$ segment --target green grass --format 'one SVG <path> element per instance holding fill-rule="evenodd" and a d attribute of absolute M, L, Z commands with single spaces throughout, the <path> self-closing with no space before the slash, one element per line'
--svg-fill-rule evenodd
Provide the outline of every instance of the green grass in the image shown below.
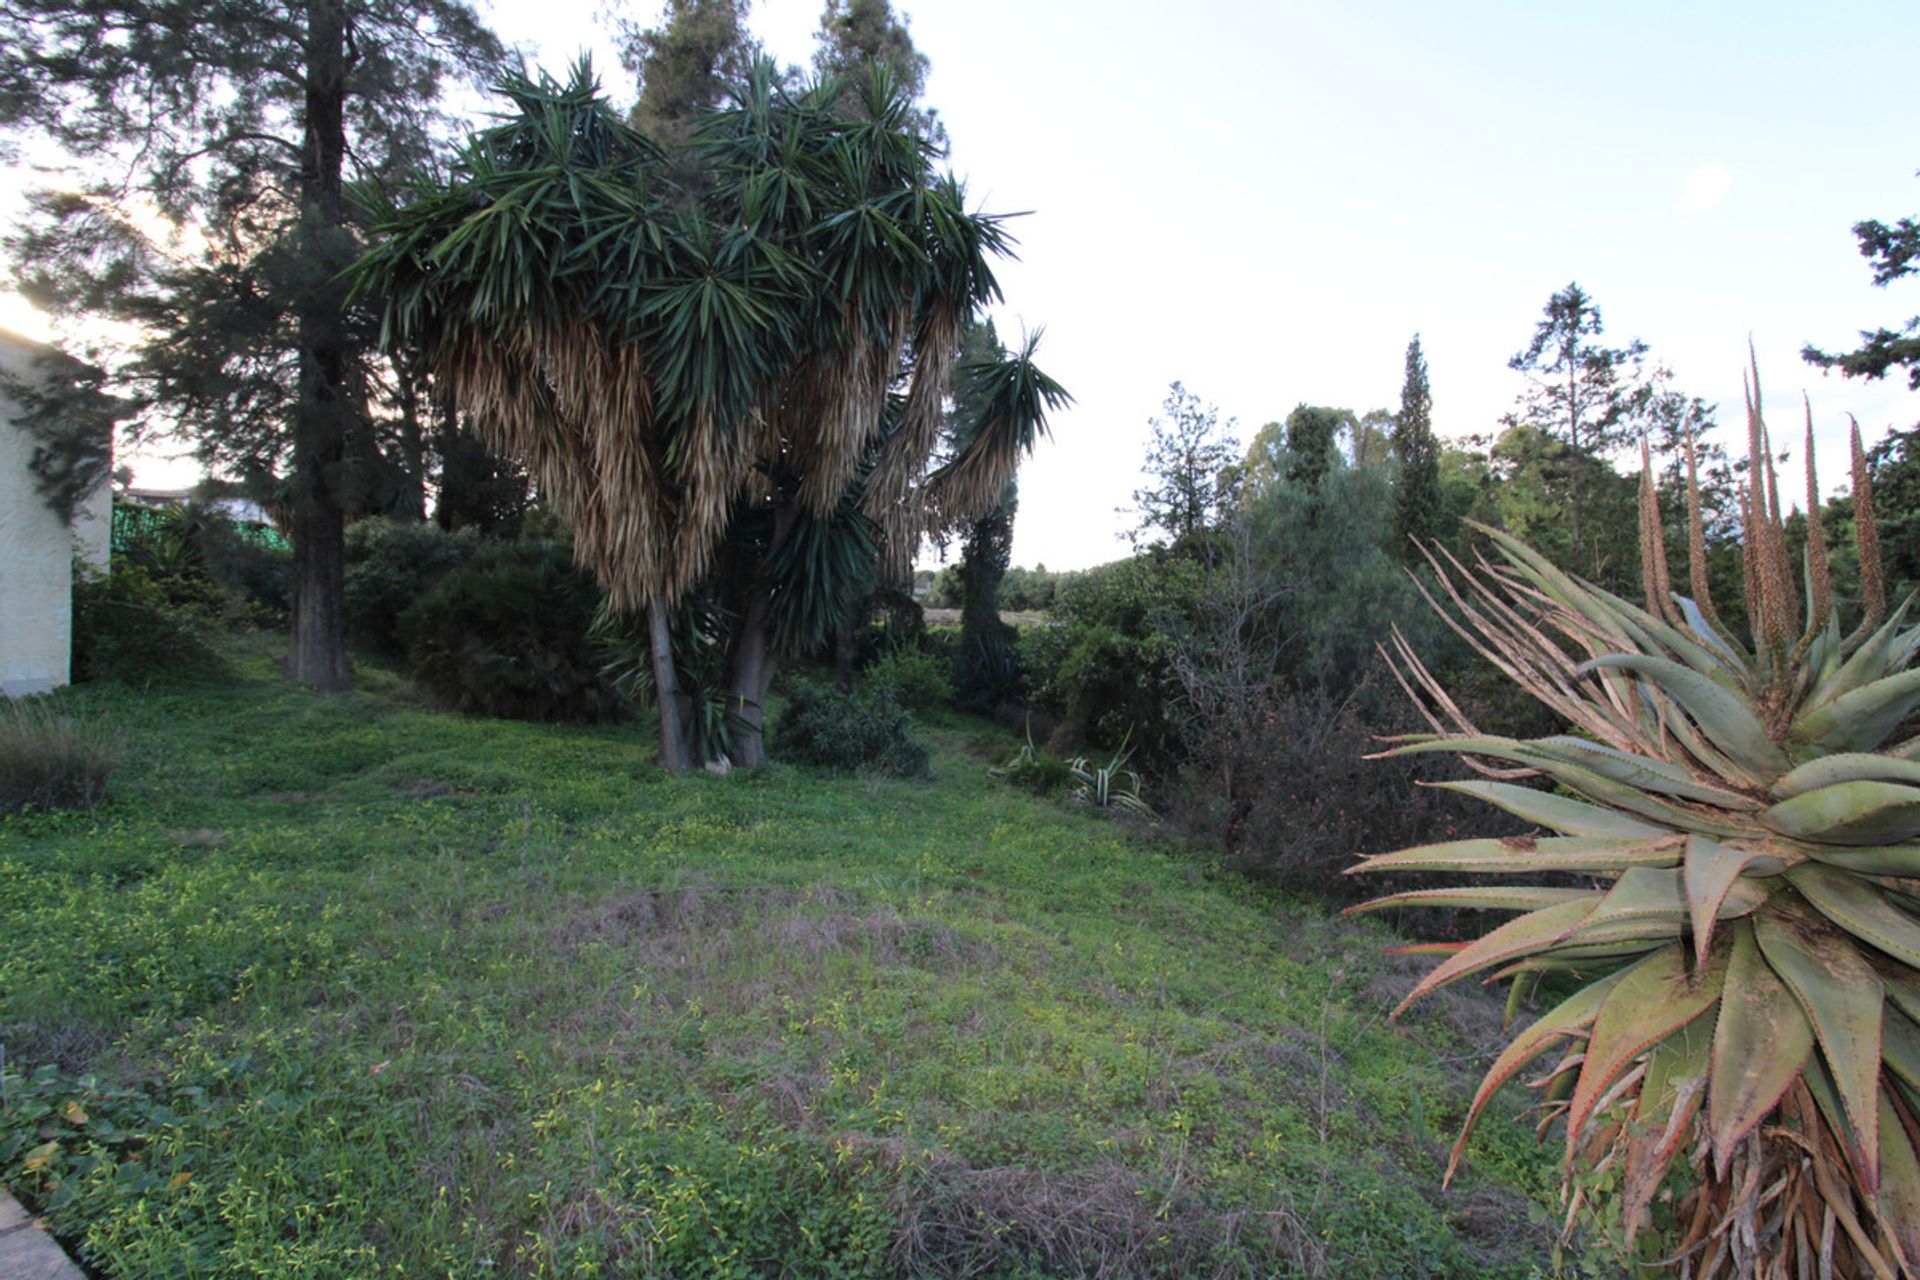
<path fill-rule="evenodd" d="M 1016 741 L 970 721 L 935 724 L 933 781 L 828 778 L 777 765 L 753 776 L 662 776 L 642 732 L 460 719 L 420 708 L 393 676 L 367 670 L 357 693 L 328 699 L 283 685 L 255 655 L 226 684 L 142 695 L 99 687 L 62 696 L 117 726 L 126 762 L 96 815 L 30 814 L 0 821 L 0 1173 L 102 1277 L 1112 1275 L 1528 1276 L 1547 1269 L 1552 1162 L 1522 1125 L 1483 1123 L 1466 1175 L 1442 1193 L 1443 1157 L 1500 1014 L 1475 992 L 1395 1025 L 1385 1015 L 1419 966 L 1381 955 L 1389 934 L 1267 898 L 1081 810 L 988 779 Z"/>

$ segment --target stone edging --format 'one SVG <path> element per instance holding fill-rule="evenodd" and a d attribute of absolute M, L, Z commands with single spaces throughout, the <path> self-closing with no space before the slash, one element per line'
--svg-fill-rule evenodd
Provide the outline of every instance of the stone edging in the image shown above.
<path fill-rule="evenodd" d="M 9 1280 L 85 1280 L 85 1276 L 46 1230 L 7 1192 L 0 1190 L 0 1275 Z"/>

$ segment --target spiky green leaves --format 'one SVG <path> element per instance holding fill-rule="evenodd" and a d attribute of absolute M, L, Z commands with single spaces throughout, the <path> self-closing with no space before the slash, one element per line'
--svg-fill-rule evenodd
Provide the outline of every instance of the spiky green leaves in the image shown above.
<path fill-rule="evenodd" d="M 1477 940 L 1447 949 L 1407 1002 L 1466 976 L 1532 978 L 1549 969 L 1603 974 L 1518 1035 L 1488 1073 L 1466 1119 L 1469 1131 L 1492 1093 L 1524 1063 L 1560 1046 L 1550 1097 L 1564 1108 L 1569 1160 L 1619 1161 L 1621 1203 L 1630 1234 L 1689 1142 L 1714 1175 L 1691 1193 L 1700 1275 L 1730 1266 L 1795 1272 L 1915 1276 L 1920 1257 L 1920 771 L 1920 738 L 1887 747 L 1920 705 L 1920 630 L 1870 599 L 1862 624 L 1843 642 L 1825 569 L 1808 568 L 1805 613 L 1786 572 L 1779 500 L 1754 388 L 1748 552 L 1755 634 L 1743 640 L 1693 601 L 1671 596 L 1658 547 L 1644 558 L 1650 608 L 1635 607 L 1562 572 L 1511 536 L 1484 529 L 1497 559 L 1472 569 L 1440 552 L 1431 558 L 1458 632 L 1503 673 L 1573 724 L 1574 735 L 1519 741 L 1479 733 L 1403 642 L 1396 648 L 1403 685 L 1423 699 L 1435 733 L 1402 738 L 1388 754 L 1452 751 L 1491 778 L 1439 784 L 1486 800 L 1554 835 L 1457 841 L 1366 858 L 1356 871 L 1454 871 L 1500 875 L 1494 886 L 1396 894 L 1375 903 L 1492 908 L 1520 913 Z M 1774 1198 L 1770 1228 L 1727 1243 Z M 1872 558 L 1871 509 L 1862 509 L 1862 559 Z M 1567 874 L 1592 877 L 1588 888 L 1568 888 Z"/>

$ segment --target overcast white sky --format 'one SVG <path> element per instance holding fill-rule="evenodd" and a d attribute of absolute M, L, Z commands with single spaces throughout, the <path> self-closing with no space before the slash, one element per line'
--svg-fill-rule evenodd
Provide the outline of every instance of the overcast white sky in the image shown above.
<path fill-rule="evenodd" d="M 926 96 L 948 122 L 954 168 L 988 209 L 1018 211 L 1021 261 L 1004 266 L 1003 336 L 1044 324 L 1043 364 L 1078 400 L 1023 472 L 1015 562 L 1077 568 L 1125 554 L 1120 534 L 1152 418 L 1174 378 L 1240 421 L 1242 440 L 1298 403 L 1397 408 L 1406 341 L 1419 330 L 1431 365 L 1437 429 L 1452 436 L 1486 430 L 1511 406 L 1521 379 L 1507 368 L 1552 291 L 1575 279 L 1599 302 L 1613 338 L 1643 337 L 1689 390 L 1738 413 L 1746 339 L 1753 334 L 1777 432 L 1797 429 L 1799 392 L 1813 396 L 1825 478 L 1843 480 L 1846 411 L 1874 435 L 1920 420 L 1920 400 L 1899 384 L 1863 384 L 1825 377 L 1798 358 L 1804 342 L 1844 348 L 1860 329 L 1920 314 L 1920 281 L 1874 290 L 1850 226 L 1920 212 L 1913 51 L 1920 46 L 1920 4 L 1902 0 L 1835 7 L 1774 2 L 1585 4 L 1467 0 L 1328 4 L 1034 0 L 895 0 L 932 67 Z M 498 0 L 498 27 L 555 67 L 595 42 L 596 0 Z M 753 27 L 781 61 L 807 61 L 822 0 L 758 0 Z M 610 91 L 631 94 L 609 52 L 596 55 Z"/>
<path fill-rule="evenodd" d="M 1551 292 L 1576 279 L 1601 305 L 1611 339 L 1644 338 L 1685 387 L 1737 417 L 1747 335 L 1756 344 L 1776 435 L 1798 432 L 1800 391 L 1812 395 L 1827 490 L 1844 478 L 1845 412 L 1857 413 L 1870 438 L 1920 419 L 1920 400 L 1900 382 L 1865 384 L 1826 377 L 1798 359 L 1804 342 L 1846 348 L 1860 330 L 1920 313 L 1920 281 L 1874 290 L 1849 227 L 1920 212 L 1913 51 L 1920 46 L 1920 3 L 1890 0 L 1836 7 L 1804 4 L 1378 0 L 1338 4 L 1028 0 L 897 0 L 932 68 L 926 94 L 951 131 L 953 166 L 987 209 L 1034 211 L 1016 224 L 1022 261 L 1003 266 L 1002 335 L 1045 325 L 1042 362 L 1078 399 L 1024 470 L 1014 560 L 1070 569 L 1116 557 L 1151 418 L 1174 378 L 1239 421 L 1241 440 L 1299 403 L 1396 408 L 1407 339 L 1419 330 L 1431 365 L 1437 429 L 1445 436 L 1486 430 L 1511 406 L 1521 380 L 1506 368 Z M 494 0 L 496 28 L 554 71 L 586 48 L 623 106 L 633 96 L 603 31 L 603 0 Z M 807 62 L 822 0 L 758 0 L 753 26 L 781 61 Z M 650 23 L 651 5 L 620 9 Z"/>

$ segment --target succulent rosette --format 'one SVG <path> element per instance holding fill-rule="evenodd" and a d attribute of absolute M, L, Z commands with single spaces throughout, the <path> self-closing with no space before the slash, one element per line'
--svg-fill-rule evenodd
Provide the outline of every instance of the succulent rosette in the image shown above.
<path fill-rule="evenodd" d="M 1435 732 L 1396 739 L 1387 754 L 1455 752 L 1481 776 L 1438 784 L 1485 800 L 1549 833 L 1538 837 L 1460 840 L 1366 858 L 1354 871 L 1468 872 L 1502 877 L 1501 883 L 1397 894 L 1366 904 L 1482 908 L 1517 914 L 1475 941 L 1418 948 L 1443 954 L 1400 1008 L 1457 979 L 1513 980 L 1510 1012 L 1544 980 L 1560 998 L 1506 1045 L 1473 1097 L 1448 1174 L 1495 1090 L 1545 1056 L 1543 1123 L 1564 1122 L 1570 1215 L 1601 1169 L 1629 1247 L 1661 1202 L 1673 1233 L 1659 1262 L 1685 1275 L 1920 1277 L 1920 737 L 1907 736 L 1920 701 L 1920 625 L 1909 624 L 1911 601 L 1888 613 L 1860 432 L 1853 430 L 1853 477 L 1863 616 L 1844 633 L 1831 587 L 1807 422 L 1809 536 L 1802 574 L 1793 575 L 1757 390 L 1749 391 L 1750 482 L 1743 496 L 1747 631 L 1723 623 L 1708 592 L 1699 493 L 1689 448 L 1690 598 L 1670 589 L 1650 469 L 1642 471 L 1642 606 L 1567 575 L 1513 536 L 1483 528 L 1493 552 L 1471 567 L 1437 549 L 1431 553 L 1450 623 L 1482 656 L 1572 726 L 1567 735 L 1521 740 L 1480 733 L 1397 633 L 1389 659 Z"/>

